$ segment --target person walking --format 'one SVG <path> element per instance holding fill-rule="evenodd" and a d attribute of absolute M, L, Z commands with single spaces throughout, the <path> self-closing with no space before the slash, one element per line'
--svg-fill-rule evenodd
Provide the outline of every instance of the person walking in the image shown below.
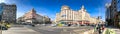
<path fill-rule="evenodd" d="M 118 27 L 120 31 L 120 22 L 118 26 Z"/>
<path fill-rule="evenodd" d="M 99 33 L 98 30 L 98 25 L 95 25 L 94 30 L 94 34 L 98 34 Z"/>
<path fill-rule="evenodd" d="M 102 33 L 101 28 L 101 26 L 99 26 L 98 29 L 99 34 L 101 34 Z"/>

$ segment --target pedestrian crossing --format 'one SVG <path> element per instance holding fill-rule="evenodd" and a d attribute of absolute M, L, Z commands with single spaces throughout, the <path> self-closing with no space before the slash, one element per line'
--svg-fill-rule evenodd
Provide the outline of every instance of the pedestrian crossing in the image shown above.
<path fill-rule="evenodd" d="M 39 34 L 39 33 L 31 29 L 24 27 L 13 27 L 7 30 L 3 30 L 2 33 L 3 34 Z"/>
<path fill-rule="evenodd" d="M 49 31 L 54 31 L 54 28 L 43 27 L 41 28 L 38 29 Z"/>
<path fill-rule="evenodd" d="M 48 31 L 55 31 L 52 29 L 46 28 L 48 29 L 44 28 L 46 29 L 38 28 L 40 29 Z"/>

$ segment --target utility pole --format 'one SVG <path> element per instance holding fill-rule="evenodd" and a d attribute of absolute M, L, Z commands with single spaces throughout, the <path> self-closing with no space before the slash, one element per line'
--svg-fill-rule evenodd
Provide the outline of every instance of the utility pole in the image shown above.
<path fill-rule="evenodd" d="M 43 24 L 45 25 L 44 19 L 44 15 L 43 18 Z"/>

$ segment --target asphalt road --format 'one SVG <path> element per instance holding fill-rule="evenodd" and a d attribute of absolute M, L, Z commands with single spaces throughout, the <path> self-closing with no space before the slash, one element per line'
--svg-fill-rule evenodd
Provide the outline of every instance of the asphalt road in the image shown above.
<path fill-rule="evenodd" d="M 85 32 L 87 29 L 91 29 L 93 28 L 89 26 L 85 26 L 75 27 L 52 27 L 39 25 L 39 26 L 34 27 L 30 26 L 25 26 L 27 27 L 41 33 L 42 34 L 79 34 L 73 31 L 74 30 L 78 30 L 78 29 L 82 31 L 84 30 Z"/>
<path fill-rule="evenodd" d="M 60 34 L 60 33 L 60 30 L 54 31 L 53 32 L 54 29 L 46 27 L 47 26 L 41 26 L 43 27 L 39 26 L 33 27 L 29 26 L 25 26 L 27 27 L 34 30 L 43 34 Z M 58 31 L 59 31 L 58 33 L 57 31 Z"/>
<path fill-rule="evenodd" d="M 29 28 L 25 27 L 22 25 L 15 25 L 13 26 L 7 30 L 2 30 L 2 34 L 42 34 Z"/>

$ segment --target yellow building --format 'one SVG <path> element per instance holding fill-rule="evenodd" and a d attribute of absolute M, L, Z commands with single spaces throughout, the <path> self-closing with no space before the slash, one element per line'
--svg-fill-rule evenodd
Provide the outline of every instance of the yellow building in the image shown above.
<path fill-rule="evenodd" d="M 70 24 L 68 23 L 72 24 L 76 24 L 80 23 L 78 24 L 91 23 L 97 23 L 97 21 L 94 21 L 98 19 L 90 17 L 90 15 L 84 7 L 83 5 L 80 10 L 76 11 L 73 11 L 73 10 L 68 7 L 70 6 L 63 5 L 61 8 L 61 9 L 60 13 L 56 13 L 56 17 L 55 22 L 57 23 L 61 22 L 66 23 Z"/>

